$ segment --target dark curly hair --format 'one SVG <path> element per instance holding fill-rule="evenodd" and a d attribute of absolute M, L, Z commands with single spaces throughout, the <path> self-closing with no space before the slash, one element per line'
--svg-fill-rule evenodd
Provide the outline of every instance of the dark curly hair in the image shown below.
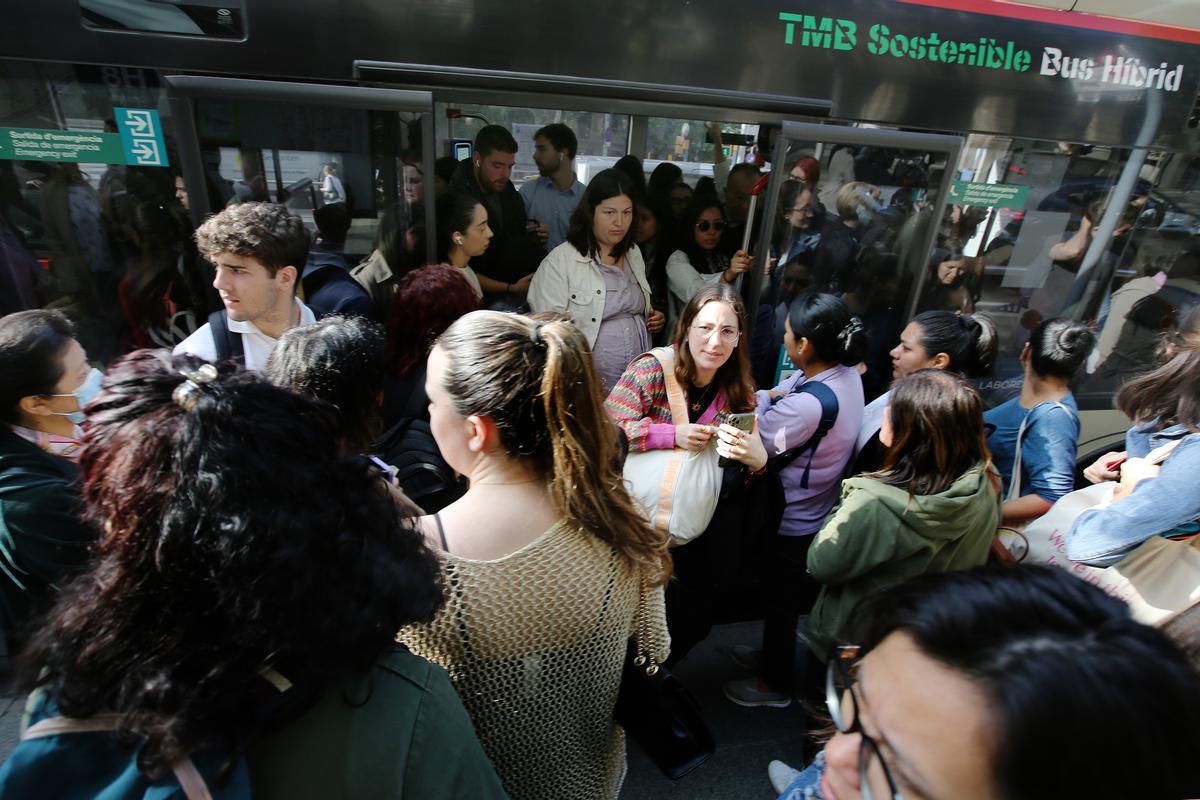
<path fill-rule="evenodd" d="M 199 252 L 210 260 L 223 253 L 255 258 L 262 263 L 272 278 L 283 266 L 294 266 L 299 272 L 304 267 L 312 238 L 300 217 L 293 214 L 283 205 L 261 202 L 249 202 L 230 206 L 211 216 L 196 230 L 195 237 Z"/>
<path fill-rule="evenodd" d="M 120 714 L 119 732 L 145 738 L 138 765 L 150 777 L 165 773 L 179 757 L 209 746 L 238 756 L 258 731 L 254 705 L 246 700 L 260 689 L 259 669 L 272 665 L 297 684 L 322 685 L 352 671 L 366 669 L 389 648 L 402 625 L 430 620 L 443 602 L 437 563 L 417 532 L 404 523 L 376 469 L 364 459 L 340 457 L 335 426 L 325 406 L 226 363 L 218 377 L 198 391 L 198 402 L 188 411 L 171 399 L 183 380 L 180 371 L 201 365 L 194 357 L 144 350 L 123 358 L 110 371 L 91 409 L 81 466 L 87 511 L 103 532 L 91 569 L 67 586 L 21 660 L 22 683 L 45 686 L 67 716 L 85 718 L 105 710 Z"/>
<path fill-rule="evenodd" d="M 310 324 L 291 328 L 281 336 L 268 359 L 263 375 L 272 383 L 329 403 L 336 410 L 339 430 L 347 454 L 366 452 L 381 431 L 382 421 L 380 406 L 385 373 L 383 328 L 377 324 L 358 316 L 331 315 Z"/>

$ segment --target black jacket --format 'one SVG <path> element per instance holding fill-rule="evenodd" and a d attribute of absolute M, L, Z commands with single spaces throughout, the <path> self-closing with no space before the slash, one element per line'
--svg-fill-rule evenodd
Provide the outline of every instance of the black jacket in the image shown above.
<path fill-rule="evenodd" d="M 483 254 L 472 259 L 471 266 L 478 274 L 506 283 L 512 283 L 535 271 L 546 254 L 532 233 L 526 230 L 526 215 L 524 201 L 510 180 L 500 193 L 485 195 L 475 177 L 473 160 L 469 159 L 461 162 L 450 182 L 451 189 L 476 197 L 488 210 L 490 227 L 494 235 L 489 247 Z"/>
<path fill-rule="evenodd" d="M 53 600 L 56 587 L 86 565 L 97 534 L 83 520 L 75 466 L 69 461 L 47 453 L 0 423 L 0 616 L 11 653 L 21 643 L 23 626 L 34 616 L 47 609 Z"/>

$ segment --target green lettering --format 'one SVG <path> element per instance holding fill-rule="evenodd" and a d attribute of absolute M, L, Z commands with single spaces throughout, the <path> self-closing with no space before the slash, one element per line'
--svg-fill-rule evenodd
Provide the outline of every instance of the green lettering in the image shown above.
<path fill-rule="evenodd" d="M 940 47 L 939 51 L 942 61 L 947 63 L 951 63 L 955 61 L 958 51 L 958 47 L 956 43 L 952 41 L 943 41 Z"/>
<path fill-rule="evenodd" d="M 1032 60 L 1031 53 L 1027 50 L 1020 50 L 1015 55 L 1013 63 L 1013 70 L 1020 72 L 1025 72 L 1030 68 Z M 1091 78 L 1091 68 L 1089 65 L 1087 78 Z"/>
<path fill-rule="evenodd" d="M 868 51 L 874 55 L 881 55 L 887 52 L 890 29 L 885 25 L 880 23 L 872 26 L 869 30 L 869 38 Z"/>
<path fill-rule="evenodd" d="M 837 22 L 836 35 L 834 43 L 834 49 L 841 50 L 853 50 L 856 44 L 857 32 L 857 27 L 856 23 L 850 20 L 840 19 Z"/>
<path fill-rule="evenodd" d="M 829 18 L 816 18 L 805 15 L 803 23 L 802 45 L 827 49 L 832 46 L 833 19 Z"/>
<path fill-rule="evenodd" d="M 939 61 L 938 54 L 938 48 L 941 43 L 940 38 L 936 32 L 931 32 L 927 38 L 928 46 L 928 57 L 931 62 L 935 62 Z"/>
<path fill-rule="evenodd" d="M 785 44 L 790 45 L 794 44 L 794 33 L 795 23 L 804 21 L 803 15 L 785 12 L 780 12 L 779 19 L 787 23 L 785 26 Z"/>

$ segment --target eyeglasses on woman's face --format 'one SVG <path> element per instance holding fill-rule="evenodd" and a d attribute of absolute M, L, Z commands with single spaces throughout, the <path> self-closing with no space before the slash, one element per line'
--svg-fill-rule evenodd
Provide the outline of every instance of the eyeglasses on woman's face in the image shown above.
<path fill-rule="evenodd" d="M 861 741 L 858 760 L 858 768 L 861 794 L 864 800 L 903 800 L 891 771 L 883 757 L 875 740 L 867 734 L 862 725 L 859 714 L 859 704 L 855 687 L 861 658 L 864 654 L 860 646 L 840 646 L 831 651 L 826 679 L 826 705 L 836 729 L 843 734 L 859 734 Z"/>
<path fill-rule="evenodd" d="M 696 324 L 691 326 L 691 331 L 698 335 L 704 340 L 708 340 L 715 334 L 719 335 L 719 340 L 725 344 L 735 344 L 740 337 L 740 331 L 734 327 L 728 326 L 717 326 L 705 323 L 703 324 Z"/>
<path fill-rule="evenodd" d="M 712 229 L 720 232 L 725 228 L 726 224 L 723 219 L 717 219 L 715 220 L 701 220 L 697 222 L 695 226 L 700 232 L 705 233 Z"/>

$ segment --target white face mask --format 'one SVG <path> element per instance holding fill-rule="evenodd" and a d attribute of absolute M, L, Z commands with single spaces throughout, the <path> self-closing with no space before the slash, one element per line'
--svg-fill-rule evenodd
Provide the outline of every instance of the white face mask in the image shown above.
<path fill-rule="evenodd" d="M 80 410 L 71 412 L 50 412 L 56 415 L 64 416 L 76 424 L 81 424 L 86 418 L 82 410 L 100 391 L 103 374 L 99 369 L 93 367 L 89 372 L 83 383 L 73 391 L 68 393 L 56 393 L 48 396 L 75 396 Z"/>

